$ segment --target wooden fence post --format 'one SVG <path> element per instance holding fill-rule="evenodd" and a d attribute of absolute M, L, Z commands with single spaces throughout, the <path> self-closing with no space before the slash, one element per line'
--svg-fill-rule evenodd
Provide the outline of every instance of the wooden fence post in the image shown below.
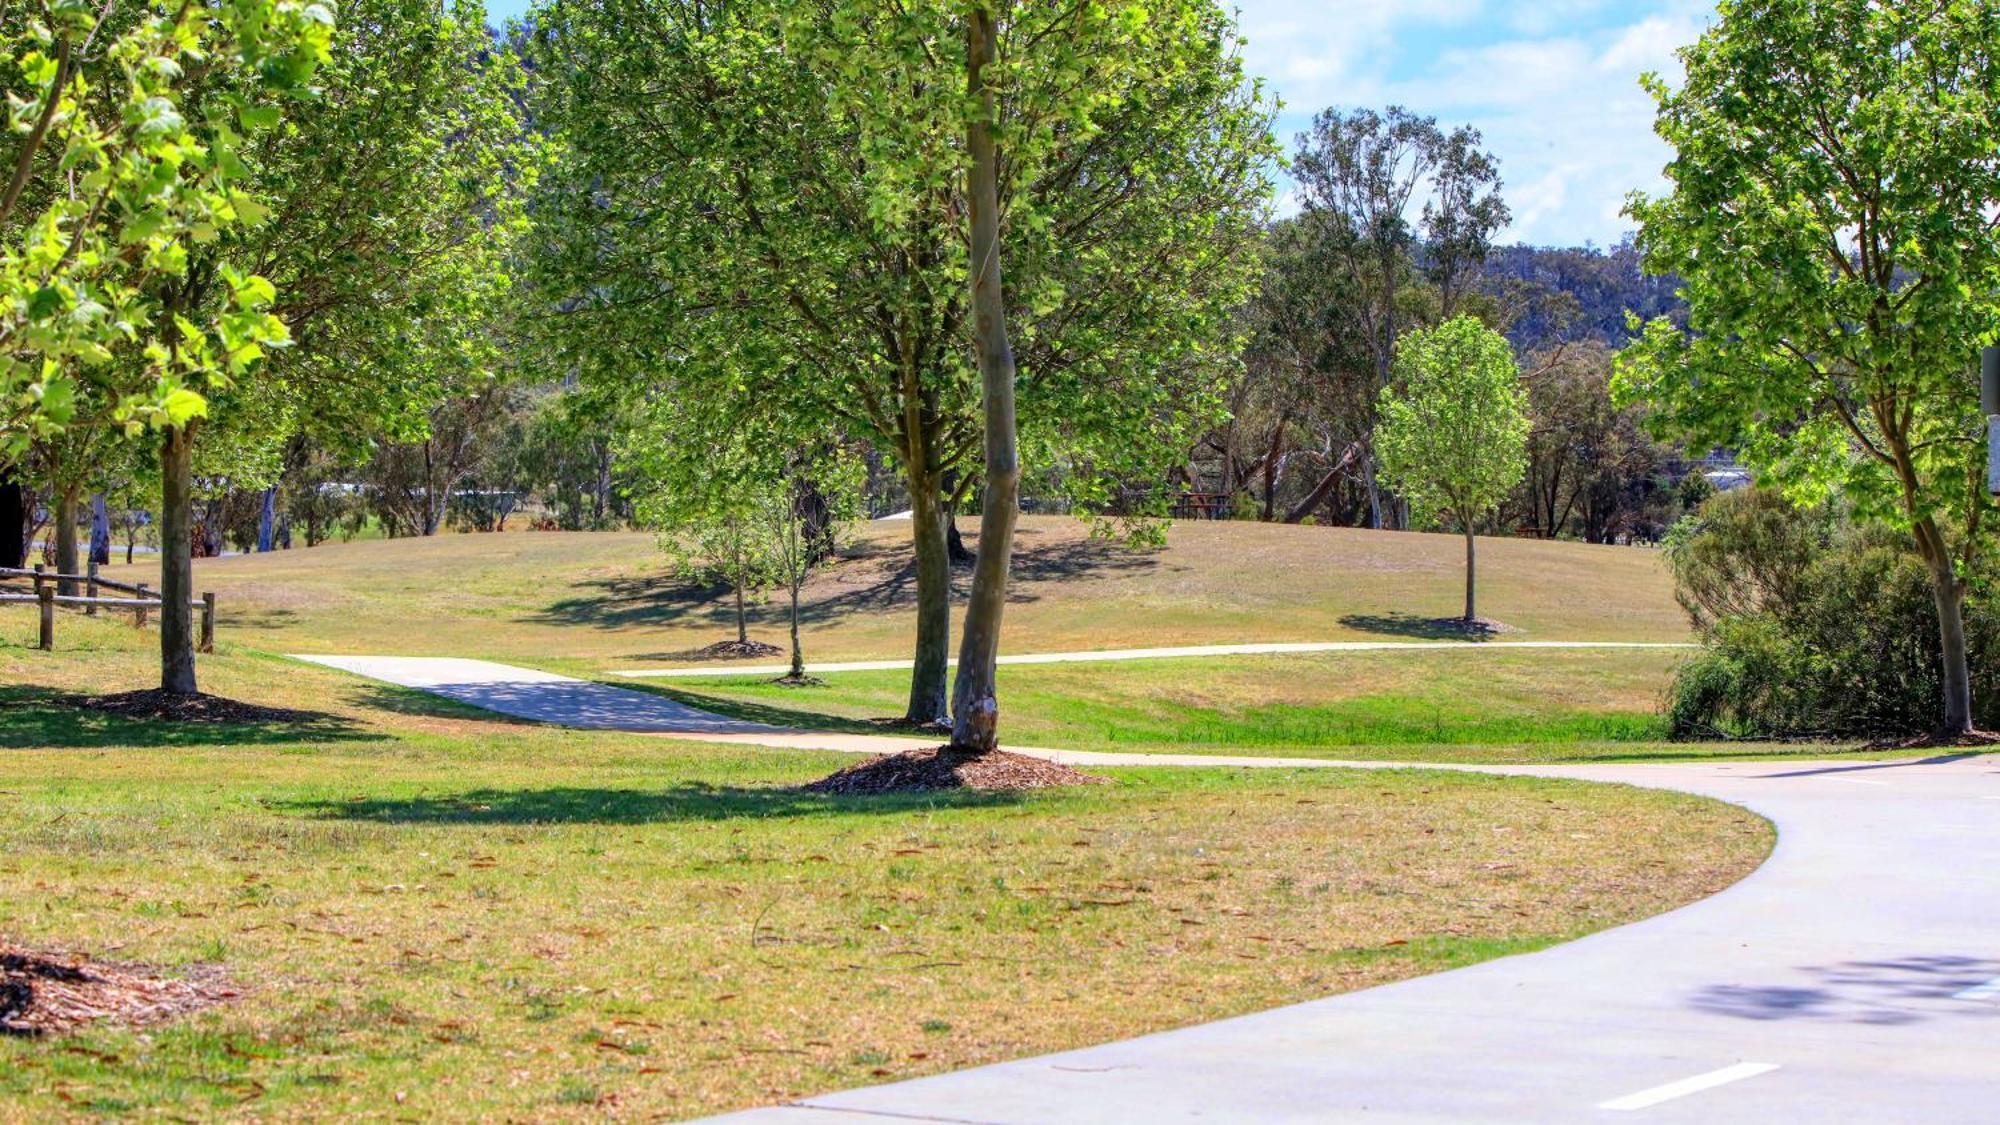
<path fill-rule="evenodd" d="M 146 625 L 148 617 L 147 607 L 141 605 L 135 608 L 135 627 L 142 628 Z M 136 585 L 136 597 L 141 600 L 147 599 L 150 595 L 148 584 L 142 582 Z"/>
<path fill-rule="evenodd" d="M 98 577 L 98 563 L 93 559 L 87 564 L 86 589 L 86 596 L 94 600 L 99 596 Z M 87 616 L 97 616 L 98 608 L 94 603 L 86 606 L 85 611 Z"/>
<path fill-rule="evenodd" d="M 55 592 L 53 588 L 38 583 L 37 592 L 40 616 L 39 629 L 39 647 L 43 652 L 52 651 L 54 646 Z"/>
<path fill-rule="evenodd" d="M 205 592 L 202 596 L 199 649 L 200 653 L 214 653 L 214 635 L 216 596 L 213 592 Z"/>

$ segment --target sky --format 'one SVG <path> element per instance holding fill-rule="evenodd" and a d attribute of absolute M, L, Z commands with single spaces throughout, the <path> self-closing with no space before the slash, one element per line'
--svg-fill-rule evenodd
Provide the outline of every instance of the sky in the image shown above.
<path fill-rule="evenodd" d="M 1652 132 L 1652 102 L 1637 84 L 1646 70 L 1677 80 L 1676 48 L 1697 39 L 1713 10 L 1713 0 L 1238 0 L 1247 65 L 1285 105 L 1276 130 L 1287 152 L 1319 109 L 1402 105 L 1449 128 L 1466 123 L 1478 128 L 1500 165 L 1513 221 L 1499 241 L 1550 245 L 1615 244 L 1631 225 L 1619 212 L 1629 191 L 1658 189 L 1667 152 Z M 496 24 L 522 14 L 528 0 L 487 0 Z M 1296 209 L 1287 184 L 1281 184 L 1280 211 Z"/>

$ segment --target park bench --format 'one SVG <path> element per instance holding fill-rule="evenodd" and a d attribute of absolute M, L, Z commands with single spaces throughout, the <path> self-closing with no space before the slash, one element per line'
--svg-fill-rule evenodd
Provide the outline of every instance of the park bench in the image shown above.
<path fill-rule="evenodd" d="M 38 565 L 30 569 L 0 567 L 0 605 L 27 604 L 39 606 L 40 617 L 38 647 L 43 651 L 54 650 L 55 608 L 61 606 L 83 609 L 86 615 L 95 616 L 102 609 L 133 612 L 137 627 L 146 625 L 149 611 L 164 607 L 164 603 L 146 583 L 128 584 L 99 577 L 97 564 L 93 561 L 84 575 L 56 573 Z M 200 612 L 198 651 L 205 653 L 213 652 L 216 596 L 207 591 L 189 607 Z M 9 592 L 6 582 L 32 581 L 32 593 Z M 58 591 L 64 583 L 84 588 L 84 595 L 63 594 Z M 101 597 L 100 589 L 129 593 L 131 597 Z"/>
<path fill-rule="evenodd" d="M 1180 494 L 1171 507 L 1172 518 L 1217 519 L 1229 519 L 1233 513 L 1232 497 L 1225 493 L 1209 493 L 1188 491 Z"/>

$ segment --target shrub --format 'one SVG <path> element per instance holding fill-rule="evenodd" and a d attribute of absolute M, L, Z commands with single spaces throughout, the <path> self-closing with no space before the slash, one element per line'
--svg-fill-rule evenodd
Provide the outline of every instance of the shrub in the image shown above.
<path fill-rule="evenodd" d="M 1716 496 L 1674 530 L 1666 550 L 1678 597 L 1703 641 L 1703 652 L 1677 671 L 1666 710 L 1675 737 L 1806 737 L 1883 736 L 1927 731 L 1934 723 L 1942 667 L 1931 588 L 1922 566 L 1899 538 L 1884 530 L 1853 526 L 1834 508 L 1798 510 L 1776 495 L 1747 489 Z M 1984 727 L 2000 715 L 1986 656 L 2000 651 L 2000 612 L 1981 597 L 1967 602 L 1966 629 L 1974 674 L 1975 717 Z"/>

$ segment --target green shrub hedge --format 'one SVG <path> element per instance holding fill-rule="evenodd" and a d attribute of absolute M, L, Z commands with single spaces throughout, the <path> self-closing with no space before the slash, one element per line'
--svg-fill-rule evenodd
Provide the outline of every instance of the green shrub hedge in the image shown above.
<path fill-rule="evenodd" d="M 1676 737 L 1884 737 L 1925 732 L 1937 726 L 1942 689 L 1936 613 L 1928 577 L 1908 544 L 1888 530 L 1854 526 L 1836 508 L 1798 509 L 1773 493 L 1748 488 L 1716 496 L 1675 528 L 1665 549 L 1680 598 L 1704 643 L 1703 651 L 1678 671 L 1666 704 L 1669 726 Z M 2000 610 L 1977 595 L 1965 607 L 1976 721 L 1989 730 L 2000 713 L 1990 658 L 2000 651 Z"/>

